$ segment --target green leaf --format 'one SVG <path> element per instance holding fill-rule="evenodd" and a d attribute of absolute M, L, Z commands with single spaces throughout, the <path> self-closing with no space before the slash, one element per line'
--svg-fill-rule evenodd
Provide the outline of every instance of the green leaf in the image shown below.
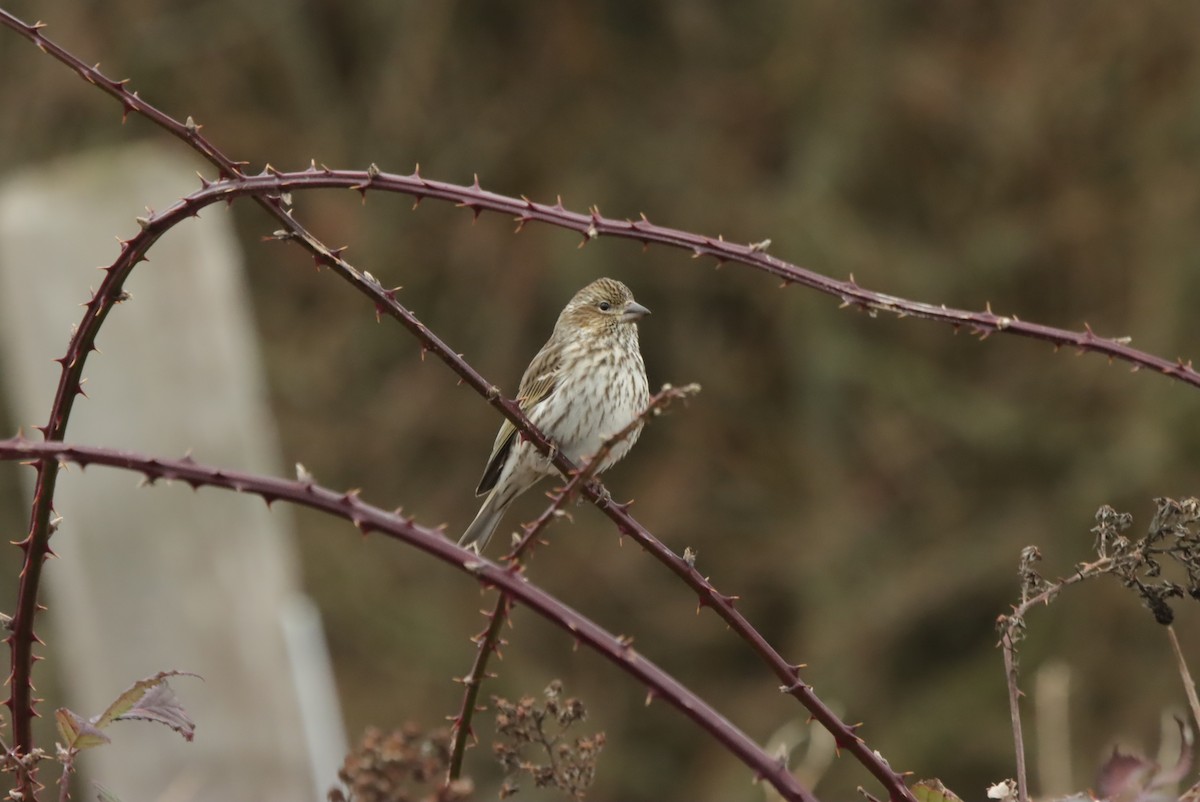
<path fill-rule="evenodd" d="M 55 711 L 55 717 L 59 735 L 65 747 L 69 750 L 78 751 L 109 743 L 110 739 L 90 721 L 66 708 L 60 708 Z"/>
<path fill-rule="evenodd" d="M 917 802 L 962 802 L 958 796 L 944 786 L 940 780 L 936 779 L 918 781 L 911 790 Z"/>

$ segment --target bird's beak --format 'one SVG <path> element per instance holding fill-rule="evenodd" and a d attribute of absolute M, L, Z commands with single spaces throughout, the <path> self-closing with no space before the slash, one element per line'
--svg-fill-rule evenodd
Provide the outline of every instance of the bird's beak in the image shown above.
<path fill-rule="evenodd" d="M 650 310 L 644 306 L 634 301 L 630 301 L 627 305 L 621 319 L 625 322 L 630 322 L 638 320 L 643 317 L 650 314 Z"/>

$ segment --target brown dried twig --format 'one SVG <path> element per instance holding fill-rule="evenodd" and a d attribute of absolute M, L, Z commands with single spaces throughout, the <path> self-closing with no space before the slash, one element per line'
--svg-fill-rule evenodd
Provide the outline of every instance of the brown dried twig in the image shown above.
<path fill-rule="evenodd" d="M 1134 540 L 1125 534 L 1132 524 L 1132 515 L 1117 512 L 1105 504 L 1095 515 L 1095 560 L 1079 564 L 1071 575 L 1052 581 L 1045 580 L 1035 568 L 1042 555 L 1037 547 L 1029 546 L 1022 550 L 1019 563 L 1020 599 L 1010 614 L 998 616 L 997 622 L 1003 654 L 1016 757 L 1019 802 L 1028 802 L 1028 793 L 1023 738 L 1019 705 L 1019 644 L 1024 638 L 1027 614 L 1036 606 L 1050 604 L 1065 588 L 1103 576 L 1113 576 L 1137 594 L 1158 623 L 1165 625 L 1179 660 L 1181 676 L 1195 717 L 1200 723 L 1200 705 L 1186 665 L 1182 660 L 1171 624 L 1174 614 L 1167 600 L 1185 595 L 1185 588 L 1168 579 L 1163 579 L 1161 562 L 1164 557 L 1181 566 L 1188 578 L 1187 594 L 1200 600 L 1200 500 L 1193 498 L 1178 501 L 1168 498 L 1158 498 L 1156 512 L 1145 536 Z"/>

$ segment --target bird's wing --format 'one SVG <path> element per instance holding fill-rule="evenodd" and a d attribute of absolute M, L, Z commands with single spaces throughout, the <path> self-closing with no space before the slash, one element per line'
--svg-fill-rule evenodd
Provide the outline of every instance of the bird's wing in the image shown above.
<path fill-rule="evenodd" d="M 557 349 L 551 349 L 551 343 L 547 343 L 531 362 L 522 378 L 516 399 L 521 410 L 528 415 L 533 408 L 551 395 L 557 386 L 561 362 Z M 512 422 L 506 419 L 498 432 L 491 455 L 476 491 L 477 496 L 490 492 L 496 484 L 516 440 L 517 431 Z"/>

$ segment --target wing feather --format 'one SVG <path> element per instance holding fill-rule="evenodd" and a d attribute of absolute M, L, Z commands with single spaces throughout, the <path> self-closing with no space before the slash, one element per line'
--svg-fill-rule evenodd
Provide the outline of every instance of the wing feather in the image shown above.
<path fill-rule="evenodd" d="M 551 396 L 557 386 L 561 363 L 560 353 L 553 336 L 532 360 L 521 380 L 517 397 L 518 406 L 528 415 L 534 407 Z M 500 428 L 484 472 L 476 491 L 477 497 L 486 494 L 494 488 L 516 441 L 517 429 L 507 418 Z"/>

